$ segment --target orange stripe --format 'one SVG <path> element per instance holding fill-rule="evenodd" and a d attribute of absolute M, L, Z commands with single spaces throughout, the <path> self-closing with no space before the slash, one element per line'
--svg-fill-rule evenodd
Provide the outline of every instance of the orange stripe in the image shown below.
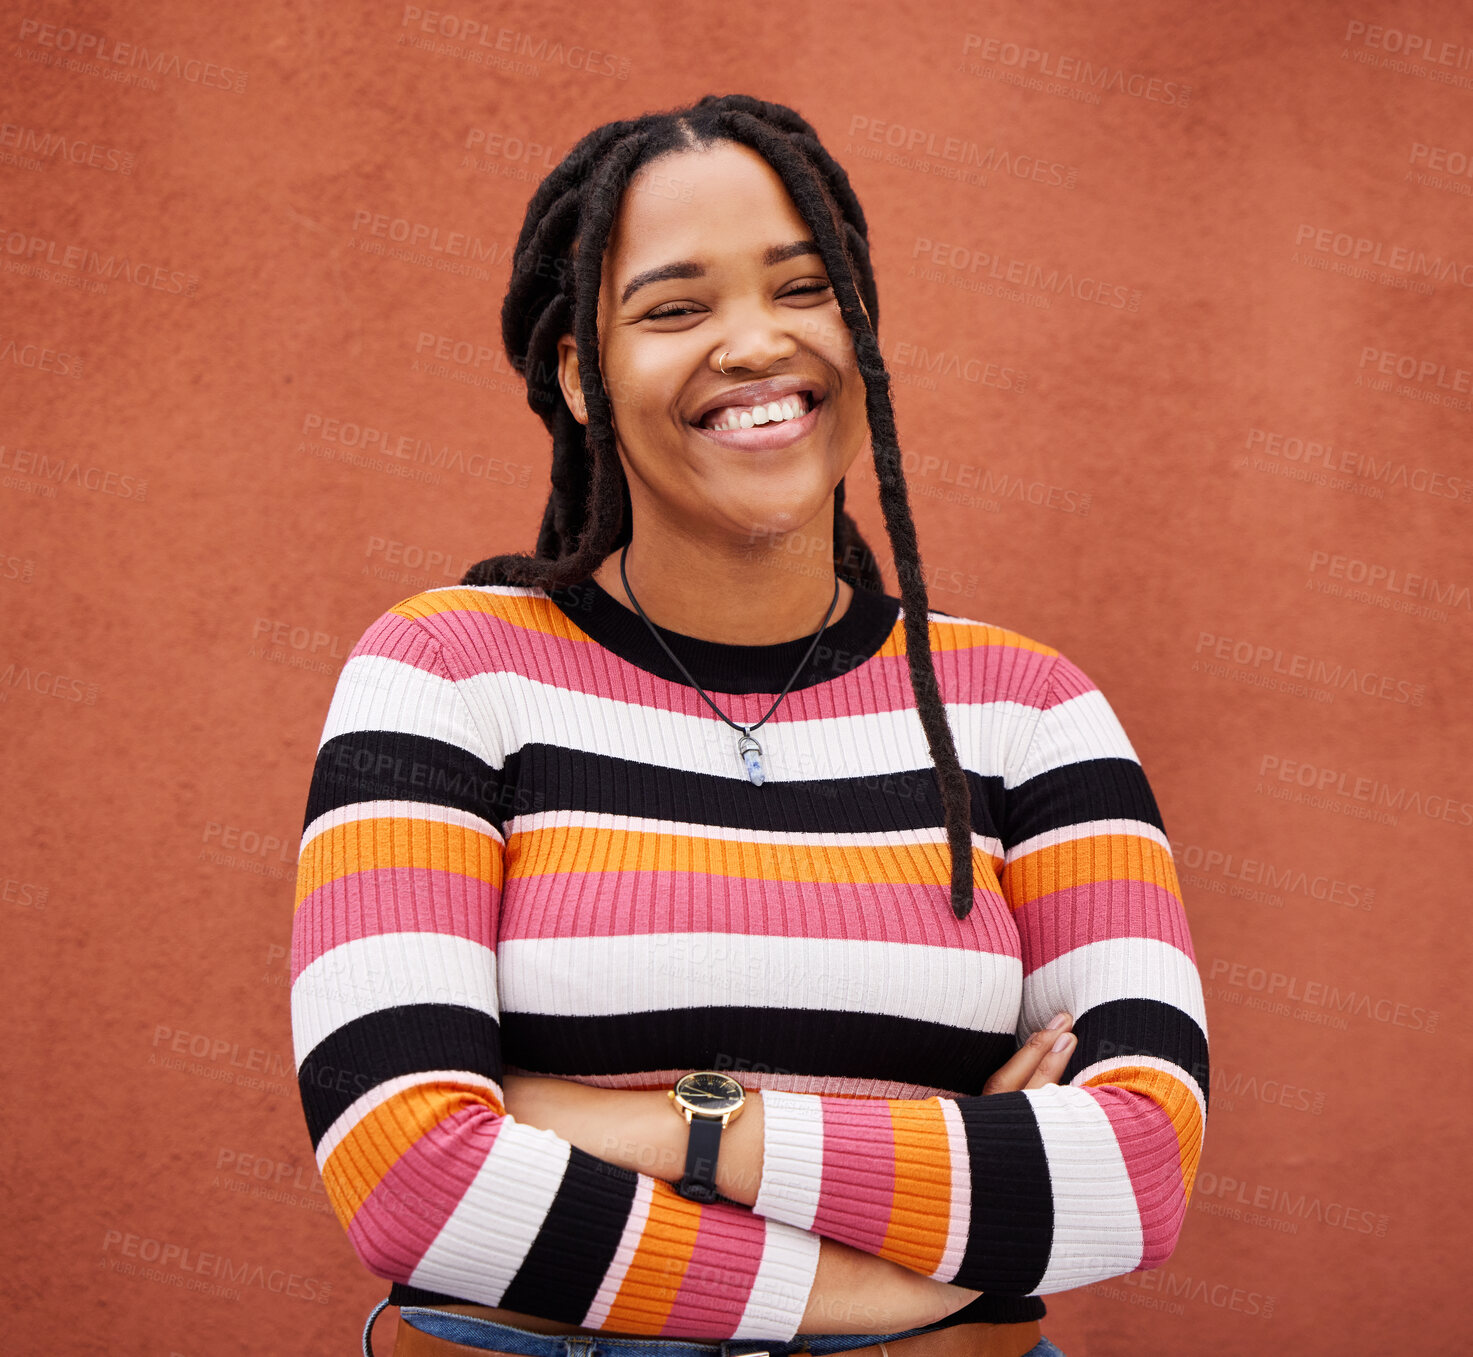
<path fill-rule="evenodd" d="M 1190 1194 L 1201 1149 L 1203 1125 L 1200 1107 L 1191 1090 L 1179 1079 L 1164 1071 L 1150 1067 L 1125 1065 L 1111 1069 L 1083 1082 L 1085 1086 L 1098 1087 L 1104 1086 L 1124 1088 L 1147 1096 L 1168 1114 L 1178 1139 L 1180 1171 L 1186 1194 Z"/>
<path fill-rule="evenodd" d="M 555 824 L 510 835 L 508 851 L 540 872 L 575 869 L 592 872 L 633 871 L 694 872 L 729 878 L 833 884 L 945 885 L 950 879 L 946 842 L 889 845 L 864 844 L 846 847 L 790 842 L 767 844 L 669 832 Z M 995 879 L 993 865 L 1002 861 L 974 847 L 974 883 L 986 890 Z"/>
<path fill-rule="evenodd" d="M 440 1080 L 403 1089 L 366 1113 L 333 1149 L 322 1169 L 323 1184 L 338 1217 L 346 1229 L 369 1195 L 405 1153 L 428 1131 L 449 1117 L 472 1106 L 488 1107 L 500 1115 L 505 1108 L 492 1090 L 451 1080 Z"/>
<path fill-rule="evenodd" d="M 1003 888 L 1014 909 L 1048 894 L 1079 886 L 1114 880 L 1134 880 L 1164 888 L 1180 897 L 1179 881 L 1169 852 L 1153 840 L 1137 833 L 1093 834 L 1045 846 L 1012 860 L 1003 869 Z"/>
<path fill-rule="evenodd" d="M 670 1183 L 654 1179 L 648 1215 L 633 1259 L 602 1327 L 613 1331 L 657 1335 L 664 1329 L 693 1256 L 701 1218 L 701 1205 L 679 1195 Z"/>
<path fill-rule="evenodd" d="M 958 651 L 979 648 L 1009 648 L 1049 657 L 1059 654 L 1057 650 L 1015 631 L 982 622 L 964 622 L 932 619 L 928 623 L 928 634 L 932 651 Z M 903 618 L 899 618 L 884 648 L 878 654 L 907 654 Z"/>
<path fill-rule="evenodd" d="M 904 1175 L 897 1173 L 890 1220 L 879 1255 L 929 1277 L 940 1264 L 947 1240 L 951 1209 L 951 1166 L 949 1138 L 938 1098 L 915 1101 L 887 1099 L 891 1116 L 896 1168 L 904 1167 Z M 901 1211 L 898 1203 L 918 1204 L 918 1209 Z"/>
<path fill-rule="evenodd" d="M 352 821 L 322 830 L 304 846 L 299 862 L 294 909 L 316 888 L 363 870 L 412 867 L 455 872 L 499 889 L 503 880 L 503 848 L 494 835 L 478 829 L 410 816 L 386 816 Z"/>

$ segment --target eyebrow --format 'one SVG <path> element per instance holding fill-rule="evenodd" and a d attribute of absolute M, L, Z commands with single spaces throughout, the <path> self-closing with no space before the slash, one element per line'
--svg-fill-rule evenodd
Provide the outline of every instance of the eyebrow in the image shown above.
<path fill-rule="evenodd" d="M 621 305 L 627 303 L 635 292 L 646 285 L 665 280 L 705 277 L 706 269 L 696 260 L 677 260 L 639 273 L 626 284 L 621 297 Z M 770 267 L 802 255 L 821 255 L 818 247 L 813 240 L 800 240 L 785 244 L 768 246 L 762 256 L 762 265 Z"/>

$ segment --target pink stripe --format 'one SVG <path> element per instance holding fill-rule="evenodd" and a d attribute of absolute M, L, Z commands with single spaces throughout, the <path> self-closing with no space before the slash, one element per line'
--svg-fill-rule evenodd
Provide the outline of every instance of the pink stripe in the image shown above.
<path fill-rule="evenodd" d="M 893 1126 L 887 1100 L 853 1100 L 822 1098 L 822 1178 L 813 1231 L 875 1254 L 882 1245 L 889 1225 L 895 1196 L 895 1151 Z"/>
<path fill-rule="evenodd" d="M 424 627 L 397 614 L 387 613 L 375 620 L 357 641 L 349 653 L 348 661 L 363 656 L 390 658 L 432 673 L 440 669 L 439 643 Z"/>
<path fill-rule="evenodd" d="M 309 893 L 297 909 L 292 931 L 291 976 L 292 981 L 316 959 L 342 943 L 390 933 L 438 933 L 478 942 L 494 949 L 496 938 L 497 890 L 484 882 L 452 871 L 412 867 L 365 869 L 328 882 Z"/>
<path fill-rule="evenodd" d="M 501 906 L 501 939 L 637 936 L 653 933 L 715 932 L 799 938 L 857 939 L 936 946 L 1020 956 L 1018 937 L 1007 903 L 998 892 L 983 887 L 978 872 L 973 909 L 965 920 L 957 920 L 947 904 L 946 885 L 829 884 L 748 878 L 737 881 L 701 872 L 611 870 L 544 872 L 529 877 L 508 876 Z"/>
<path fill-rule="evenodd" d="M 760 1087 L 802 1093 L 870 1098 L 887 1098 L 907 1100 L 922 1100 L 936 1096 L 955 1098 L 969 1096 L 964 1091 L 898 1081 L 838 1076 L 811 1076 L 764 1072 L 742 1071 L 744 1086 L 748 1088 Z M 577 1077 L 579 1082 L 598 1087 L 665 1092 L 687 1069 L 671 1067 L 633 1073 Z M 534 1073 L 508 1062 L 504 1068 L 508 1074 Z M 1011 1024 L 1007 1029 L 1007 1035 L 1013 1035 Z"/>
<path fill-rule="evenodd" d="M 365 1266 L 377 1275 L 406 1283 L 480 1171 L 495 1142 L 502 1120 L 487 1107 L 468 1107 L 444 1119 L 418 1139 L 388 1171 L 359 1208 L 347 1230 Z"/>
<path fill-rule="evenodd" d="M 691 687 L 655 677 L 588 640 L 566 638 L 526 629 L 504 619 L 473 611 L 448 610 L 425 622 L 455 627 L 457 647 L 467 660 L 466 671 L 455 675 L 459 680 L 481 672 L 514 674 L 572 692 L 621 701 L 635 700 L 648 709 L 694 716 L 709 715 L 709 708 Z M 876 656 L 830 682 L 791 692 L 770 719 L 770 723 L 893 712 L 913 707 L 914 699 L 906 656 Z M 956 701 L 961 694 L 987 693 L 987 700 L 1027 704 L 1050 657 L 1008 643 L 977 626 L 978 644 L 957 651 L 933 651 L 943 700 Z M 716 688 L 712 693 L 730 699 L 722 705 L 736 722 L 760 719 L 770 704 L 772 694 L 732 694 Z M 399 658 L 411 647 L 404 637 L 387 636 L 368 646 L 368 636 L 361 642 L 366 652 Z"/>
<path fill-rule="evenodd" d="M 1123 1154 L 1136 1199 L 1144 1242 L 1141 1269 L 1157 1267 L 1170 1257 L 1185 1216 L 1186 1200 L 1180 1173 L 1180 1144 L 1170 1118 L 1159 1105 L 1133 1090 L 1096 1086 L 1088 1090 L 1104 1109 Z"/>
<path fill-rule="evenodd" d="M 1048 710 L 1075 697 L 1097 690 L 1096 685 L 1077 665 L 1061 654 L 1057 659 L 1051 674 L 1049 690 L 1053 700 L 1045 703 L 1044 709 Z"/>
<path fill-rule="evenodd" d="M 1138 880 L 1114 880 L 1074 886 L 1037 897 L 1018 908 L 1013 916 L 1030 972 L 1079 947 L 1104 940 L 1134 938 L 1164 941 L 1192 957 L 1191 941 L 1184 909 L 1178 897 L 1166 888 Z"/>
<path fill-rule="evenodd" d="M 721 1339 L 735 1334 L 755 1281 L 765 1243 L 766 1221 L 749 1212 L 702 1209 L 695 1244 L 668 1318 L 660 1332 L 669 1336 Z"/>

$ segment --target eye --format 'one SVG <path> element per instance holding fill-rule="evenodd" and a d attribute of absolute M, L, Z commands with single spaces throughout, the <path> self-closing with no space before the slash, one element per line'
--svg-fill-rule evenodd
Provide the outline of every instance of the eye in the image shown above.
<path fill-rule="evenodd" d="M 680 306 L 672 303 L 658 308 L 646 315 L 645 320 L 658 320 L 678 317 L 694 313 L 694 308 Z M 831 284 L 826 283 L 798 287 L 781 295 L 785 298 L 833 291 Z"/>

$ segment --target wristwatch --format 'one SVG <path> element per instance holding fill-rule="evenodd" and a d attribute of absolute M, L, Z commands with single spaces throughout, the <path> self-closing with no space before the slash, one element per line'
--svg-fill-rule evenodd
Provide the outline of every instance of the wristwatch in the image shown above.
<path fill-rule="evenodd" d="M 705 1203 L 725 1200 L 715 1189 L 715 1175 L 722 1130 L 741 1113 L 746 1101 L 746 1091 L 733 1077 L 719 1071 L 703 1070 L 682 1075 L 667 1093 L 676 1111 L 689 1123 L 690 1131 L 684 1176 L 673 1185 L 686 1198 Z"/>

